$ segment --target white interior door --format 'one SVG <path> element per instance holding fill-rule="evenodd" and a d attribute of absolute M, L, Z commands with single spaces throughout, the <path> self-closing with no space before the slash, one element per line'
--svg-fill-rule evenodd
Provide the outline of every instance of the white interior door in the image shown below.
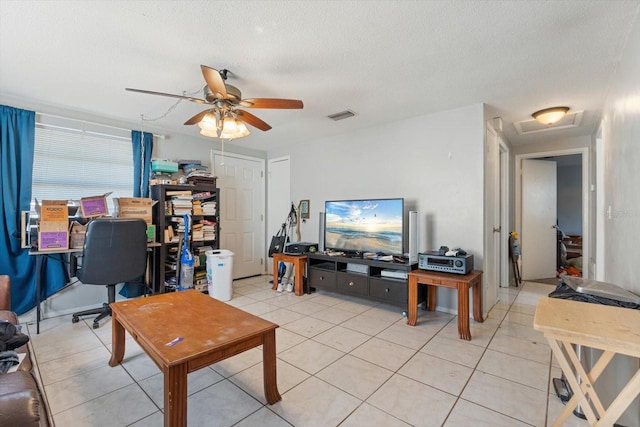
<path fill-rule="evenodd" d="M 268 203 L 267 238 L 265 250 L 265 254 L 268 253 L 268 247 L 270 244 L 271 238 L 279 229 L 289 213 L 291 204 L 290 156 L 268 159 L 268 179 L 267 183 L 268 193 Z M 267 270 L 269 274 L 273 274 L 273 265 L 272 258 L 267 258 Z"/>
<path fill-rule="evenodd" d="M 556 277 L 556 258 L 557 238 L 556 233 L 557 211 L 557 167 L 556 162 L 550 161 L 522 159 L 522 228 L 521 237 L 522 279 L 529 280 Z"/>
<path fill-rule="evenodd" d="M 264 160 L 240 155 L 227 153 L 223 156 L 221 152 L 213 151 L 212 160 L 213 168 L 220 191 L 220 248 L 229 250 L 234 253 L 233 262 L 233 279 L 248 277 L 264 273 L 264 219 L 265 193 Z"/>

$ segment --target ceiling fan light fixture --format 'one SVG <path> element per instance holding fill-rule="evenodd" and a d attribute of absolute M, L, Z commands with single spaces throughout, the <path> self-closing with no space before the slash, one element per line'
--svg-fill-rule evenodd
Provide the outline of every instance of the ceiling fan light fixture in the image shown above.
<path fill-rule="evenodd" d="M 236 138 L 248 136 L 251 133 L 243 122 L 237 119 L 236 120 L 236 124 L 238 131 L 238 136 L 236 136 Z"/>
<path fill-rule="evenodd" d="M 217 119 L 214 113 L 207 113 L 198 123 L 199 128 L 202 130 L 208 131 L 210 133 L 212 132 L 217 133 Z"/>
<path fill-rule="evenodd" d="M 217 131 L 215 130 L 213 130 L 201 129 L 200 132 L 201 135 L 208 137 L 214 138 L 218 137 Z"/>
<path fill-rule="evenodd" d="M 553 107 L 533 112 L 532 117 L 540 123 L 544 125 L 551 125 L 556 123 L 562 119 L 566 115 L 569 110 L 569 107 Z"/>
<path fill-rule="evenodd" d="M 250 133 L 245 124 L 241 120 L 237 119 L 230 115 L 228 115 L 223 119 L 222 124 L 222 129 L 219 137 L 222 139 L 235 139 L 244 137 L 249 135 Z"/>

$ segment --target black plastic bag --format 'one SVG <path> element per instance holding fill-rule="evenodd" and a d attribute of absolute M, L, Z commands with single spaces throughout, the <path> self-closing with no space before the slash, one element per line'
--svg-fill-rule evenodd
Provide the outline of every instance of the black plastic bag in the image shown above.
<path fill-rule="evenodd" d="M 279 231 L 272 238 L 269 249 L 268 256 L 271 257 L 276 253 L 283 253 L 285 248 L 285 244 L 289 242 L 289 238 L 286 234 L 286 223 L 283 223 Z"/>
<path fill-rule="evenodd" d="M 620 301 L 604 297 L 577 292 L 562 280 L 558 284 L 555 290 L 547 295 L 552 298 L 565 299 L 576 301 L 593 303 L 597 304 L 627 308 L 636 309 L 640 309 L 640 305 L 630 302 Z"/>
<path fill-rule="evenodd" d="M 5 321 L 0 321 L 0 351 L 13 350 L 20 347 L 25 344 L 29 341 L 29 336 L 17 331 L 16 326 L 9 322 Z"/>

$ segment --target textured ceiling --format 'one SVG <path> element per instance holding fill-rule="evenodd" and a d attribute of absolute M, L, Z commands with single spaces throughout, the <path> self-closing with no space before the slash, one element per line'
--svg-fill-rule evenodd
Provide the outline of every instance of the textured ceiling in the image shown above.
<path fill-rule="evenodd" d="M 125 86 L 175 94 L 198 93 L 204 83 L 199 64 L 232 71 L 228 82 L 242 89 L 243 97 L 278 97 L 304 100 L 304 110 L 250 110 L 274 127 L 266 133 L 253 128 L 251 135 L 232 144 L 263 150 L 420 115 L 481 103 L 491 105 L 503 119 L 505 135 L 514 145 L 593 133 L 599 122 L 602 107 L 629 30 L 639 11 L 640 0 L 596 1 L 573 0 L 561 1 L 407 1 L 243 1 L 26 1 L 0 0 L 0 102 L 57 111 L 76 112 L 139 128 L 141 115 L 148 119 L 165 118 L 144 123 L 145 128 L 163 133 L 197 135 L 198 127 L 185 127 L 183 122 L 204 108 L 185 100 L 173 108 L 176 99 L 126 92 Z M 531 112 L 558 104 L 585 111 L 580 128 L 518 136 L 512 122 L 529 119 Z M 358 116 L 336 123 L 325 116 L 348 109 L 355 111 Z"/>

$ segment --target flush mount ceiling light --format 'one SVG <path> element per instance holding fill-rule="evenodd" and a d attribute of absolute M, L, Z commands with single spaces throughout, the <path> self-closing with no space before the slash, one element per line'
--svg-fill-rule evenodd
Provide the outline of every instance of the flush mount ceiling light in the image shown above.
<path fill-rule="evenodd" d="M 563 118 L 569 110 L 569 107 L 554 107 L 537 111 L 532 114 L 533 118 L 542 124 L 547 125 L 551 125 L 557 122 Z"/>

